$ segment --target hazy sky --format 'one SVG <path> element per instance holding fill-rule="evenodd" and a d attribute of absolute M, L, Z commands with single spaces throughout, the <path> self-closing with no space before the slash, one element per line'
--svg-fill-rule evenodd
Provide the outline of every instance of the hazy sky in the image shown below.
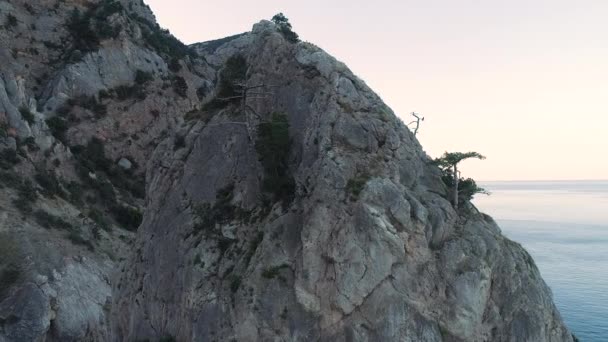
<path fill-rule="evenodd" d="M 250 30 L 254 22 L 272 17 L 276 12 L 284 12 L 301 38 L 316 44 L 347 64 L 353 72 L 365 80 L 404 121 L 409 122 L 409 112 L 416 111 L 427 117 L 418 136 L 427 153 L 435 157 L 446 151 L 477 151 L 487 156 L 485 161 L 468 161 L 462 165 L 463 175 L 485 180 L 594 179 L 608 179 L 608 0 L 476 0 L 376 0 L 372 1 L 346 0 L 309 0 L 305 1 L 265 0 L 252 1 L 146 0 L 155 12 L 159 22 L 186 43 L 205 41 Z"/>

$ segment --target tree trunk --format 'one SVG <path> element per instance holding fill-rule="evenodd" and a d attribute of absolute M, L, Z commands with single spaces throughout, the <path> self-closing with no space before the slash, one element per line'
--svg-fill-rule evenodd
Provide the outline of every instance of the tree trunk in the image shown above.
<path fill-rule="evenodd" d="M 458 165 L 454 164 L 453 167 L 454 186 L 453 193 L 453 204 L 455 209 L 458 209 L 458 192 L 459 180 L 457 166 Z"/>

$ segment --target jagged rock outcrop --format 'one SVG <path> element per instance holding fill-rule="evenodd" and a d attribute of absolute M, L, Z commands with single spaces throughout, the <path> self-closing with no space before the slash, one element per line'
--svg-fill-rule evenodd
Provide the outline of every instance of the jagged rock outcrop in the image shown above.
<path fill-rule="evenodd" d="M 309 43 L 288 43 L 271 22 L 260 22 L 251 33 L 237 37 L 214 50 L 206 60 L 219 66 L 236 53 L 246 58 L 248 83 L 274 85 L 273 96 L 249 102 L 265 122 L 273 111 L 286 113 L 292 142 L 287 166 L 296 183 L 294 201 L 265 203 L 263 180 L 268 176 L 258 156 L 257 141 L 251 141 L 244 123 L 246 118 L 237 104 L 218 110 L 203 111 L 204 120 L 189 122 L 183 129 L 186 145 L 176 150 L 172 139 L 159 144 L 148 167 L 148 208 L 137 238 L 136 252 L 123 267 L 121 280 L 117 283 L 112 310 L 113 334 L 115 341 L 173 336 L 180 341 L 565 341 L 571 339 L 531 258 L 520 246 L 503 237 L 493 220 L 470 206 L 457 213 L 449 203 L 438 172 L 411 133 L 382 101 L 341 63 Z M 206 203 L 216 210 L 234 213 L 226 218 L 201 222 L 200 206 Z"/>
<path fill-rule="evenodd" d="M 438 171 L 410 131 L 377 96 L 343 64 L 312 44 L 289 41 L 276 25 L 265 20 L 255 25 L 252 32 L 186 47 L 156 25 L 153 13 L 140 1 L 83 0 L 43 1 L 0 1 L 0 182 L 0 341 L 155 341 L 165 338 L 186 341 L 566 341 L 572 340 L 532 259 L 521 246 L 503 237 L 494 221 L 468 204 L 457 212 L 451 207 Z M 244 111 L 240 101 L 223 99 L 235 94 L 235 80 L 255 87 Z"/>

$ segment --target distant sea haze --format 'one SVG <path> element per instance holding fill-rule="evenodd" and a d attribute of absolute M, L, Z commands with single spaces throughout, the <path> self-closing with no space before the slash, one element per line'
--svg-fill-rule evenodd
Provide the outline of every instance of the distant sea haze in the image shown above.
<path fill-rule="evenodd" d="M 491 196 L 477 195 L 473 203 L 482 211 L 494 217 L 507 237 L 522 244 L 533 257 L 544 279 L 553 291 L 554 299 L 567 325 L 580 340 L 586 342 L 608 342 L 608 181 L 501 181 L 499 182 L 480 182 L 480 185 L 491 192 Z"/>

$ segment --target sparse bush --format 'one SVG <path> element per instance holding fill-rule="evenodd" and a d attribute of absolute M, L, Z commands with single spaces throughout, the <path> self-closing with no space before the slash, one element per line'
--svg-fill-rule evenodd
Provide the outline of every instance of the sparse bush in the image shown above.
<path fill-rule="evenodd" d="M 175 93 L 184 98 L 187 98 L 188 85 L 183 77 L 179 76 L 176 76 L 172 78 L 172 82 L 171 82 L 173 89 Z"/>
<path fill-rule="evenodd" d="M 241 283 L 242 280 L 240 276 L 236 275 L 232 275 L 230 278 L 230 287 L 231 291 L 233 294 L 237 292 L 241 284 Z"/>
<path fill-rule="evenodd" d="M 16 17 L 13 15 L 9 13 L 8 15 L 7 13 L 5 27 L 10 28 L 15 27 L 18 25 L 18 21 Z"/>
<path fill-rule="evenodd" d="M 5 298 L 9 289 L 19 281 L 22 276 L 22 270 L 21 263 L 22 257 L 17 242 L 9 235 L 5 233 L 0 233 L 0 301 Z"/>
<path fill-rule="evenodd" d="M 24 120 L 28 122 L 30 125 L 34 123 L 35 121 L 35 117 L 33 113 L 27 107 L 23 106 L 19 108 L 19 112 L 20 112 Z"/>
<path fill-rule="evenodd" d="M 131 17 L 141 23 L 142 34 L 145 41 L 149 46 L 161 54 L 165 55 L 165 59 L 174 58 L 181 59 L 188 55 L 194 55 L 194 52 L 186 45 L 173 36 L 168 30 L 160 28 L 159 24 L 153 23 L 142 17 L 132 14 Z"/>
<path fill-rule="evenodd" d="M 77 245 L 81 245 L 86 246 L 89 250 L 93 251 L 94 250 L 94 246 L 91 241 L 90 241 L 86 239 L 78 232 L 73 230 L 68 234 L 67 238 L 75 244 Z"/>
<path fill-rule="evenodd" d="M 367 173 L 364 173 L 348 180 L 346 187 L 347 191 L 350 195 L 351 200 L 356 201 L 359 197 L 360 194 L 364 188 L 370 177 Z"/>
<path fill-rule="evenodd" d="M 168 65 L 169 70 L 176 73 L 180 71 L 182 68 L 178 58 L 172 58 Z"/>
<path fill-rule="evenodd" d="M 126 206 L 121 205 L 117 205 L 112 208 L 112 213 L 118 223 L 122 225 L 126 229 L 132 231 L 136 231 L 140 225 L 142 221 L 143 217 L 142 213 L 138 210 L 134 208 Z"/>
<path fill-rule="evenodd" d="M 245 57 L 239 54 L 230 57 L 226 62 L 219 76 L 218 94 L 216 95 L 220 98 L 232 97 L 238 94 L 235 84 L 246 79 L 246 75 L 248 66 Z"/>
<path fill-rule="evenodd" d="M 154 79 L 153 75 L 151 73 L 140 70 L 136 71 L 135 79 L 135 83 L 139 85 L 145 85 L 150 82 Z"/>
<path fill-rule="evenodd" d="M 195 207 L 194 214 L 196 220 L 194 228 L 196 232 L 205 231 L 208 233 L 215 233 L 214 228 L 217 223 L 221 224 L 226 223 L 235 218 L 236 208 L 231 202 L 233 198 L 234 184 L 231 183 L 224 187 L 219 189 L 216 194 L 216 201 L 213 206 L 207 203 L 201 204 Z"/>
<path fill-rule="evenodd" d="M 22 214 L 28 214 L 32 212 L 32 206 L 36 201 L 38 199 L 38 195 L 35 188 L 32 183 L 29 179 L 23 179 L 20 183 L 17 188 L 18 192 L 18 198 L 12 202 Z"/>
<path fill-rule="evenodd" d="M 95 209 L 91 209 L 88 214 L 89 218 L 95 222 L 100 228 L 106 231 L 111 231 L 111 227 L 109 223 L 103 214 L 99 211 Z"/>
<path fill-rule="evenodd" d="M 286 206 L 290 204 L 294 197 L 295 189 L 295 182 L 289 170 L 289 157 L 292 143 L 289 134 L 289 123 L 286 115 L 281 113 L 273 113 L 271 121 L 258 124 L 258 138 L 255 145 L 261 163 L 264 169 L 264 175 L 263 188 L 265 192 L 272 194 L 274 201 L 283 201 L 283 205 Z"/>
<path fill-rule="evenodd" d="M 286 279 L 279 274 L 282 269 L 289 268 L 289 264 L 282 264 L 282 265 L 266 268 L 262 273 L 262 277 L 269 279 L 273 279 L 277 277 L 278 277 L 283 280 L 285 280 Z"/>
<path fill-rule="evenodd" d="M 37 151 L 40 149 L 36 142 L 34 138 L 35 137 L 29 137 L 25 138 L 22 143 L 23 145 L 27 146 L 28 150 L 31 151 Z"/>
<path fill-rule="evenodd" d="M 282 34 L 286 40 L 292 43 L 296 43 L 300 41 L 298 34 L 292 31 L 292 26 L 289 22 L 288 18 L 283 15 L 283 13 L 279 13 L 272 17 L 272 21 L 277 25 L 278 29 Z"/>
<path fill-rule="evenodd" d="M 7 170 L 12 168 L 20 162 L 19 158 L 16 151 L 11 149 L 5 149 L 1 151 L 0 152 L 0 168 Z"/>
<path fill-rule="evenodd" d="M 75 229 L 72 225 L 59 217 L 42 210 L 38 210 L 34 213 L 34 217 L 37 223 L 43 227 L 48 229 L 49 228 L 65 230 L 69 231 Z"/>
<path fill-rule="evenodd" d="M 54 197 L 57 195 L 64 197 L 65 195 L 62 189 L 59 181 L 54 174 L 45 170 L 39 170 L 34 177 L 38 184 L 42 186 L 43 190 L 43 194 L 48 197 Z"/>
<path fill-rule="evenodd" d="M 47 118 L 46 123 L 50 130 L 52 135 L 57 139 L 66 145 L 67 140 L 66 135 L 69 127 L 66 119 L 59 116 L 55 116 L 48 119 Z"/>

